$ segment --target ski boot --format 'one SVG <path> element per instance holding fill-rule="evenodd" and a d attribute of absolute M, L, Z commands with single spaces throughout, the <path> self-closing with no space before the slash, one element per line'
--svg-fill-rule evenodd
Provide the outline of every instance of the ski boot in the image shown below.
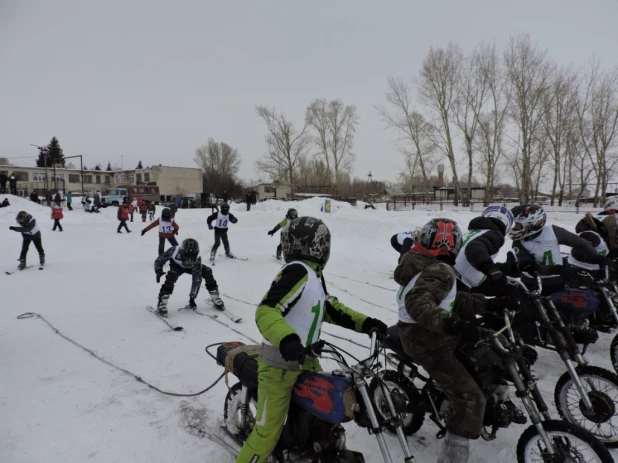
<path fill-rule="evenodd" d="M 24 258 L 25 259 L 20 259 L 19 262 L 18 266 L 18 270 L 24 270 L 26 267 L 26 259 Z"/>
<path fill-rule="evenodd" d="M 169 294 L 164 294 L 159 297 L 159 300 L 157 308 L 157 313 L 159 316 L 167 318 L 168 314 L 168 312 L 167 307 L 170 296 Z"/>
<path fill-rule="evenodd" d="M 220 297 L 218 289 L 213 291 L 209 291 L 210 296 L 214 307 L 219 310 L 224 311 L 225 309 L 224 303 Z"/>
<path fill-rule="evenodd" d="M 210 258 L 209 260 L 211 265 L 214 265 L 215 262 L 216 250 L 212 250 L 211 249 Z"/>
<path fill-rule="evenodd" d="M 189 303 L 186 307 L 186 309 L 194 311 L 196 311 L 197 307 L 197 305 L 194 298 L 190 298 Z"/>
<path fill-rule="evenodd" d="M 279 247 L 276 252 L 276 259 L 280 261 L 283 261 L 282 256 L 282 251 Z"/>
<path fill-rule="evenodd" d="M 45 254 L 40 254 L 39 257 L 40 261 L 40 265 L 42 268 L 45 264 Z"/>
<path fill-rule="evenodd" d="M 225 251 L 225 255 L 229 258 L 235 258 L 236 256 L 232 253 L 230 249 L 226 249 Z"/>

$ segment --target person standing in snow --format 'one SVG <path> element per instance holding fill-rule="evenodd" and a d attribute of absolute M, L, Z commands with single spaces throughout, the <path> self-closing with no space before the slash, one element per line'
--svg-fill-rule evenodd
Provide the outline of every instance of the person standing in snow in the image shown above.
<path fill-rule="evenodd" d="M 195 311 L 197 307 L 195 300 L 198 296 L 202 280 L 204 280 L 206 288 L 209 292 L 214 307 L 219 310 L 225 310 L 225 306 L 220 297 L 218 287 L 211 268 L 202 264 L 199 245 L 195 239 L 187 238 L 180 245 L 171 247 L 156 259 L 154 265 L 157 284 L 165 274 L 163 270 L 165 263 L 169 262 L 170 266 L 163 284 L 160 289 L 157 308 L 158 316 L 167 317 L 168 313 L 167 307 L 169 299 L 174 290 L 175 284 L 181 274 L 191 274 L 193 280 L 189 296 L 188 308 Z"/>
<path fill-rule="evenodd" d="M 0 171 L 0 193 L 2 194 L 6 194 L 6 185 L 8 181 L 8 178 L 6 172 L 2 171 L 1 173 Z"/>
<path fill-rule="evenodd" d="M 288 226 L 290 222 L 298 217 L 298 213 L 296 209 L 290 208 L 287 212 L 285 218 L 280 222 L 271 230 L 268 233 L 269 236 L 273 236 L 278 230 L 281 230 L 280 237 L 282 237 Z M 282 251 L 281 238 L 277 248 L 276 253 L 276 257 L 278 260 L 282 260 Z"/>
<path fill-rule="evenodd" d="M 126 223 L 129 217 L 129 207 L 127 204 L 123 204 L 119 206 L 118 210 L 117 217 L 120 222 L 119 227 L 118 225 L 117 233 L 122 233 L 121 229 L 124 227 L 127 232 L 127 233 L 131 233 L 131 229 L 130 231 Z"/>
<path fill-rule="evenodd" d="M 57 191 L 54 197 L 54 202 L 58 204 L 61 204 L 62 199 L 60 193 Z"/>
<path fill-rule="evenodd" d="M 26 268 L 26 260 L 29 247 L 33 242 L 39 254 L 39 260 L 42 267 L 45 263 L 45 253 L 42 244 L 42 236 L 36 221 L 31 215 L 24 211 L 20 211 L 16 217 L 16 221 L 20 226 L 18 227 L 12 226 L 8 229 L 22 233 L 23 242 L 19 262 L 18 269 L 22 270 Z"/>
<path fill-rule="evenodd" d="M 156 211 L 156 205 L 153 203 L 155 202 L 149 202 L 148 207 L 148 213 L 149 219 L 151 222 L 155 219 L 154 218 Z"/>
<path fill-rule="evenodd" d="M 63 211 L 61 206 L 59 202 L 56 202 L 52 205 L 51 210 L 51 217 L 54 221 L 54 225 L 52 231 L 55 231 L 58 227 L 60 232 L 64 231 L 63 230 L 60 220 L 63 219 Z"/>
<path fill-rule="evenodd" d="M 171 215 L 172 219 L 175 219 L 175 216 L 178 210 L 178 207 L 176 203 L 174 202 L 172 202 L 169 208 L 171 212 Z"/>
<path fill-rule="evenodd" d="M 10 177 L 9 175 L 8 182 L 9 180 L 10 193 L 14 195 L 17 195 L 17 178 L 13 172 Z"/>
<path fill-rule="evenodd" d="M 228 225 L 230 222 L 235 224 L 238 220 L 234 215 L 230 213 L 230 205 L 226 203 L 223 203 L 219 212 L 214 213 L 207 218 L 207 222 L 209 230 L 214 230 L 215 242 L 211 250 L 210 257 L 210 262 L 214 264 L 217 249 L 218 249 L 222 240 L 224 247 L 226 256 L 232 258 L 236 257 L 231 251 L 227 233 L 228 229 Z M 215 220 L 215 225 L 214 227 L 210 224 Z"/>
<path fill-rule="evenodd" d="M 146 202 L 140 199 L 141 203 L 139 201 L 139 210 L 141 215 L 142 221 L 143 222 L 145 223 L 147 214 L 148 206 Z"/>
<path fill-rule="evenodd" d="M 29 197 L 31 201 L 38 204 L 39 202 L 38 194 L 34 191 L 32 191 Z"/>
<path fill-rule="evenodd" d="M 72 208 L 72 193 L 73 192 L 69 191 L 66 197 L 66 201 L 68 210 L 70 211 L 74 210 Z"/>
<path fill-rule="evenodd" d="M 256 311 L 255 319 L 259 330 L 263 336 L 258 363 L 258 377 L 257 408 L 254 427 L 236 459 L 236 463 L 265 463 L 277 445 L 289 410 L 292 393 L 298 378 L 305 371 L 323 371 L 317 358 L 303 355 L 305 347 L 319 341 L 323 322 L 334 324 L 361 333 L 369 334 L 374 330 L 386 335 L 387 326 L 381 321 L 352 310 L 327 292 L 323 271 L 330 257 L 331 236 L 327 227 L 321 220 L 311 217 L 302 217 L 292 221 L 282 235 L 283 254 L 287 262 L 278 273 Z"/>
<path fill-rule="evenodd" d="M 145 233 L 157 226 L 159 226 L 159 239 L 158 256 L 162 255 L 164 252 L 165 241 L 168 240 L 172 246 L 178 246 L 178 243 L 174 235 L 178 235 L 179 225 L 174 220 L 172 216 L 170 208 L 164 208 L 160 218 L 153 222 L 142 230 L 141 234 L 143 237 Z"/>

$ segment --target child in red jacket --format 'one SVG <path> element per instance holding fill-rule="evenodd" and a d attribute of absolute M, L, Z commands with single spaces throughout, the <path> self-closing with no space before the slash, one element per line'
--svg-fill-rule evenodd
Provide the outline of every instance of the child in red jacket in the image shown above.
<path fill-rule="evenodd" d="M 164 246 L 166 238 L 173 246 L 178 246 L 178 243 L 174 235 L 178 235 L 179 226 L 172 217 L 171 211 L 168 207 L 162 210 L 161 219 L 157 219 L 140 232 L 142 236 L 147 232 L 157 226 L 159 226 L 159 244 L 158 253 L 160 257 L 164 252 Z"/>
<path fill-rule="evenodd" d="M 63 210 L 59 203 L 54 203 L 51 207 L 51 217 L 54 221 L 54 225 L 52 231 L 55 231 L 57 227 L 61 233 L 63 230 L 61 223 L 60 225 L 60 220 L 63 219 Z"/>
<path fill-rule="evenodd" d="M 127 233 L 131 233 L 131 229 L 130 231 L 126 223 L 129 217 L 129 208 L 127 204 L 123 202 L 123 204 L 119 206 L 118 211 L 117 217 L 120 222 L 119 227 L 118 225 L 117 233 L 122 233 L 121 229 L 123 227 L 126 229 Z"/>
<path fill-rule="evenodd" d="M 141 214 L 142 220 L 142 222 L 146 222 L 146 218 L 148 206 L 146 202 L 147 201 L 142 201 L 139 205 L 139 209 Z"/>

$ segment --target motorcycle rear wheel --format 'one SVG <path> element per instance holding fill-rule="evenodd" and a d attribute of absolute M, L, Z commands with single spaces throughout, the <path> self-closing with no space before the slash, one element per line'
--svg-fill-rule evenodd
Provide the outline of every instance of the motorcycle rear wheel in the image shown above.
<path fill-rule="evenodd" d="M 612 340 L 610 347 L 610 355 L 613 366 L 616 372 L 618 373 L 618 333 Z"/>
<path fill-rule="evenodd" d="M 614 461 L 606 447 L 591 433 L 570 423 L 554 420 L 549 420 L 542 423 L 544 430 L 553 441 L 557 454 L 551 456 L 545 453 L 545 445 L 535 425 L 529 426 L 520 437 L 517 446 L 517 463 L 545 463 L 549 462 L 580 463 L 609 463 Z"/>
<path fill-rule="evenodd" d="M 239 382 L 231 387 L 226 396 L 224 404 L 224 420 L 227 430 L 243 443 L 244 443 L 253 429 L 255 422 L 255 418 L 257 410 L 257 403 L 252 396 L 246 420 L 246 424 L 243 429 L 240 424 L 241 418 L 240 400 L 241 396 L 242 384 Z"/>

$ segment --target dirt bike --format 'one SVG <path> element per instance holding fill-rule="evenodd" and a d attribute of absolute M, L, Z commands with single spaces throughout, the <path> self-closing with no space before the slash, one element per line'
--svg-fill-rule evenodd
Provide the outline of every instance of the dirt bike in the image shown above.
<path fill-rule="evenodd" d="M 380 342 L 375 331 L 371 335 L 370 356 L 350 367 L 337 346 L 321 341 L 305 348 L 305 354 L 335 360 L 342 369 L 328 373 L 305 372 L 300 375 L 294 389 L 288 415 L 281 437 L 273 454 L 269 457 L 268 462 L 285 463 L 364 463 L 365 459 L 361 453 L 346 449 L 346 435 L 342 423 L 354 420 L 359 426 L 367 428 L 376 437 L 385 463 L 393 463 L 385 438 L 383 430 L 386 423 L 396 432 L 404 455 L 404 463 L 415 463 L 386 385 L 382 387 L 386 407 L 392 411 L 392 419 L 380 422 L 375 411 L 375 405 L 368 392 L 367 378 L 376 377 L 376 373 L 381 367 L 378 361 Z M 218 438 L 232 453 L 237 454 L 253 429 L 257 404 L 257 361 L 254 357 L 238 354 L 238 349 L 244 347 L 241 342 L 221 344 L 217 349 L 216 360 L 221 365 L 231 365 L 231 372 L 241 380 L 228 391 L 224 406 L 225 426 L 221 428 Z"/>
<path fill-rule="evenodd" d="M 481 328 L 481 340 L 477 343 L 466 343 L 456 350 L 457 357 L 473 376 L 486 398 L 486 406 L 481 437 L 487 441 L 495 440 L 498 429 L 509 427 L 512 423 L 525 424 L 527 419 L 524 413 L 515 407 L 509 396 L 509 382 L 513 384 L 532 423 L 520 436 L 516 449 L 517 463 L 556 462 L 580 463 L 589 462 L 613 462 L 610 453 L 592 433 L 565 421 L 552 420 L 520 345 L 512 342 L 504 346 L 498 335 L 507 329 L 495 332 Z M 390 390 L 390 396 L 400 417 L 404 432 L 408 435 L 415 434 L 421 427 L 427 414 L 440 430 L 436 437 L 443 438 L 446 434 L 444 420 L 448 412 L 448 398 L 437 383 L 421 374 L 414 362 L 403 350 L 397 326 L 389 327 L 389 335 L 384 345 L 391 351 L 386 354 L 386 361 L 393 369 L 383 371 L 379 379 L 370 384 L 370 392 L 378 408 L 379 416 L 388 423 L 393 417 L 383 397 L 384 383 Z M 420 390 L 414 386 L 413 380 L 419 380 L 425 384 Z M 505 317 L 505 323 L 510 324 L 510 320 Z"/>

